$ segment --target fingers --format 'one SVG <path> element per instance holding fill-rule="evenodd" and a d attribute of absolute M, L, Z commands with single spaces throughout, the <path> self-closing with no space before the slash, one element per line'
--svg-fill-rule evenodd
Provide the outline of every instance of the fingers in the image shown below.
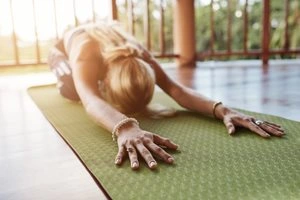
<path fill-rule="evenodd" d="M 235 126 L 241 126 L 249 129 L 259 135 L 265 138 L 269 138 L 271 134 L 272 135 L 281 137 L 285 134 L 283 129 L 278 125 L 270 122 L 259 120 L 249 116 L 242 115 L 238 114 L 240 115 L 231 115 L 225 116 L 223 121 L 227 129 L 229 134 L 231 134 L 235 132 Z"/>
<path fill-rule="evenodd" d="M 145 136 L 140 137 L 133 139 L 135 140 L 128 141 L 124 144 L 123 145 L 119 145 L 119 149 L 115 160 L 115 164 L 120 165 L 123 161 L 124 158 L 127 153 L 132 167 L 132 169 L 138 169 L 139 165 L 138 156 L 138 152 L 145 161 L 149 167 L 151 169 L 155 169 L 157 167 L 157 163 L 153 156 L 154 154 L 158 156 L 160 158 L 167 163 L 171 164 L 174 162 L 174 158 L 169 154 L 161 147 L 159 145 L 162 145 L 172 149 L 177 149 L 178 145 L 175 144 L 168 139 L 166 138 L 161 137 L 157 135 L 154 136 L 152 133 L 149 138 L 147 133 Z M 155 140 L 158 141 L 158 144 L 154 144 L 154 138 L 156 138 Z"/>
<path fill-rule="evenodd" d="M 170 139 L 159 136 L 160 135 L 153 134 L 153 140 L 155 144 L 162 146 L 164 146 L 170 149 L 176 150 L 178 147 L 178 145 L 172 142 Z"/>
<path fill-rule="evenodd" d="M 264 121 L 264 123 L 268 124 L 268 125 L 276 127 L 281 129 L 281 126 L 267 121 Z"/>
<path fill-rule="evenodd" d="M 147 145 L 147 146 L 153 153 L 157 155 L 167 163 L 172 164 L 174 162 L 174 158 L 160 147 L 154 143 L 152 142 Z"/>
<path fill-rule="evenodd" d="M 119 148 L 115 161 L 115 164 L 120 165 L 123 161 L 124 155 L 125 157 L 126 151 L 124 145 L 121 145 Z"/>
<path fill-rule="evenodd" d="M 265 138 L 269 138 L 270 136 L 269 134 L 253 122 L 250 120 L 247 126 L 250 130 Z"/>
<path fill-rule="evenodd" d="M 262 124 L 258 125 L 261 128 L 267 132 L 275 136 L 281 137 L 282 136 L 285 134 L 283 129 L 278 125 L 268 122 L 264 121 Z"/>
<path fill-rule="evenodd" d="M 232 118 L 227 118 L 225 117 L 223 121 L 227 129 L 229 135 L 230 133 L 230 135 L 233 134 L 235 131 L 235 127 L 231 119 Z"/>
<path fill-rule="evenodd" d="M 150 143 L 151 141 L 152 140 L 148 139 L 150 141 L 142 141 L 141 139 L 137 139 L 135 142 L 136 147 L 141 156 L 142 156 L 149 167 L 151 169 L 155 169 L 157 167 L 157 163 L 150 152 L 145 146 L 143 142 Z M 147 140 L 146 138 L 145 140 Z"/>
<path fill-rule="evenodd" d="M 131 168 L 134 169 L 138 169 L 139 165 L 138 159 L 137 152 L 133 145 L 129 144 L 127 145 L 126 146 L 126 151 L 128 152 L 128 156 L 131 164 Z"/>

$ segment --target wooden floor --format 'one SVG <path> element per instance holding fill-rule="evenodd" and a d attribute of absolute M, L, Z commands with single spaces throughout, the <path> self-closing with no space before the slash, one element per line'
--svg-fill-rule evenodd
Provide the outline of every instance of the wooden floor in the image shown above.
<path fill-rule="evenodd" d="M 55 79 L 51 73 L 37 73 L 33 74 L 6 76 L 0 75 L 0 199 L 7 199 L 14 200 L 21 199 L 25 200 L 42 199 L 105 199 L 105 197 L 82 164 L 51 126 L 28 96 L 25 89 L 32 85 L 54 83 Z M 239 108 L 281 116 L 290 119 L 300 121 L 300 60 L 291 60 L 289 61 L 275 61 L 271 63 L 268 69 L 263 69 L 258 61 L 216 62 L 199 63 L 197 69 L 177 69 L 173 67 L 167 68 L 167 72 L 175 79 L 187 86 L 195 89 L 201 93 L 216 100 L 220 100 L 229 106 Z"/>

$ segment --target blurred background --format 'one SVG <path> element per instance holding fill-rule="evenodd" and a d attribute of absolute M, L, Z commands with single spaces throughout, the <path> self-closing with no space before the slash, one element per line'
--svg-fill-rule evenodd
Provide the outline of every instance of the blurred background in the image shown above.
<path fill-rule="evenodd" d="M 154 52 L 159 57 L 169 61 L 178 56 L 174 50 L 174 5 L 176 1 L 168 0 L 82 0 L 0 0 L 0 66 L 32 65 L 45 63 L 49 49 L 67 28 L 90 22 L 115 19 L 121 22 L 127 30 L 137 37 L 146 47 Z M 215 60 L 260 59 L 263 47 L 264 18 L 268 17 L 269 31 L 267 35 L 269 42 L 268 47 L 273 53 L 268 54 L 268 58 L 281 59 L 291 59 L 299 57 L 300 37 L 300 0 L 286 0 L 282 1 L 274 0 L 267 1 L 255 0 L 194 0 L 195 30 L 195 49 L 198 61 Z M 269 13 L 265 13 L 264 5 L 269 7 Z"/>
<path fill-rule="evenodd" d="M 27 87 L 55 83 L 56 78 L 47 67 L 46 63 L 49 50 L 68 28 L 91 22 L 118 20 L 128 32 L 132 34 L 159 59 L 167 74 L 176 81 L 208 97 L 232 107 L 278 116 L 293 120 L 300 121 L 300 0 L 0 0 L 0 167 L 0 199 L 20 200 L 49 199 L 105 199 L 105 195 L 73 152 L 44 117 L 27 93 Z M 288 133 L 284 140 L 290 139 Z"/>

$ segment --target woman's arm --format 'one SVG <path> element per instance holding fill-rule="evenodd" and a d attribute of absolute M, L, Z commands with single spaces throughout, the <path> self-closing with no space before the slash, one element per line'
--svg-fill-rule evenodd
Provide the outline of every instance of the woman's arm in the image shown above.
<path fill-rule="evenodd" d="M 238 126 L 247 128 L 261 136 L 267 138 L 271 135 L 280 136 L 284 135 L 284 130 L 278 125 L 269 122 L 265 122 L 259 123 L 254 117 L 246 115 L 223 105 L 212 100 L 200 94 L 193 90 L 183 86 L 177 83 L 170 79 L 167 75 L 162 69 L 157 61 L 146 51 L 144 51 L 144 56 L 145 60 L 152 66 L 156 74 L 157 84 L 168 94 L 180 105 L 185 108 L 209 116 L 213 116 L 223 121 L 226 127 L 229 134 L 233 134 Z"/>
<path fill-rule="evenodd" d="M 258 120 L 251 116 L 248 116 L 223 105 L 222 103 L 218 103 L 200 94 L 193 90 L 183 86 L 171 80 L 163 70 L 160 65 L 157 61 L 151 54 L 151 53 L 135 40 L 128 41 L 139 49 L 141 55 L 140 57 L 151 65 L 155 72 L 158 86 L 159 86 L 177 102 L 181 106 L 190 110 L 195 111 L 202 114 L 215 117 L 223 121 L 226 127 L 229 134 L 233 134 L 235 131 L 237 126 L 239 126 L 247 128 L 261 136 L 267 138 L 271 135 L 279 136 L 283 136 L 285 134 L 283 129 L 279 125 L 264 121 Z"/>
<path fill-rule="evenodd" d="M 100 73 L 106 73 L 106 71 L 98 44 L 87 35 L 82 34 L 74 39 L 71 50 L 69 53 L 70 63 L 73 69 L 73 77 L 76 89 L 79 95 L 85 109 L 90 117 L 94 119 L 97 123 L 111 132 L 113 131 L 117 124 L 128 117 L 118 111 L 102 99 L 98 87 L 98 81 Z M 154 168 L 158 165 L 152 155 L 155 154 L 162 158 L 166 163 L 173 163 L 174 159 L 159 146 L 162 145 L 175 150 L 178 146 L 169 140 L 152 133 L 140 129 L 137 123 L 131 123 L 129 122 L 122 126 L 118 130 L 117 141 L 119 150 L 115 162 L 117 164 L 121 164 L 127 154 L 131 162 L 131 168 L 136 169 L 139 167 L 138 152 L 144 159 L 150 168 Z"/>
<path fill-rule="evenodd" d="M 112 130 L 115 124 L 126 117 L 126 116 L 120 113 L 102 99 L 98 87 L 98 81 L 100 73 L 105 73 L 105 68 L 103 65 L 99 47 L 97 43 L 90 39 L 87 34 L 82 34 L 74 39 L 72 43 L 72 47 L 69 53 L 70 66 L 72 66 L 74 83 L 83 105 L 88 114 L 99 124 L 103 127 L 110 131 Z"/>

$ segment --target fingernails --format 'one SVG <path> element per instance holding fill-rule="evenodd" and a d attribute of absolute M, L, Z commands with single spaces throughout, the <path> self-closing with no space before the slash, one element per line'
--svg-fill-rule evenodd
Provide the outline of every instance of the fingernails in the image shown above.
<path fill-rule="evenodd" d="M 157 164 L 156 162 L 152 161 L 151 161 L 149 165 L 151 169 L 152 169 L 156 168 Z"/>
<path fill-rule="evenodd" d="M 283 132 L 279 132 L 281 133 L 276 134 L 281 137 L 285 135 L 285 133 Z"/>
<path fill-rule="evenodd" d="M 118 157 L 115 161 L 115 164 L 120 164 L 120 159 Z"/>
<path fill-rule="evenodd" d="M 230 135 L 234 133 L 235 129 L 234 126 L 230 126 L 228 130 L 228 132 Z"/>
<path fill-rule="evenodd" d="M 168 163 L 173 163 L 174 161 L 175 160 L 171 157 L 170 157 L 167 159 Z"/>
<path fill-rule="evenodd" d="M 138 167 L 138 163 L 137 162 L 133 162 L 132 164 L 132 168 L 135 169 L 139 168 Z"/>

